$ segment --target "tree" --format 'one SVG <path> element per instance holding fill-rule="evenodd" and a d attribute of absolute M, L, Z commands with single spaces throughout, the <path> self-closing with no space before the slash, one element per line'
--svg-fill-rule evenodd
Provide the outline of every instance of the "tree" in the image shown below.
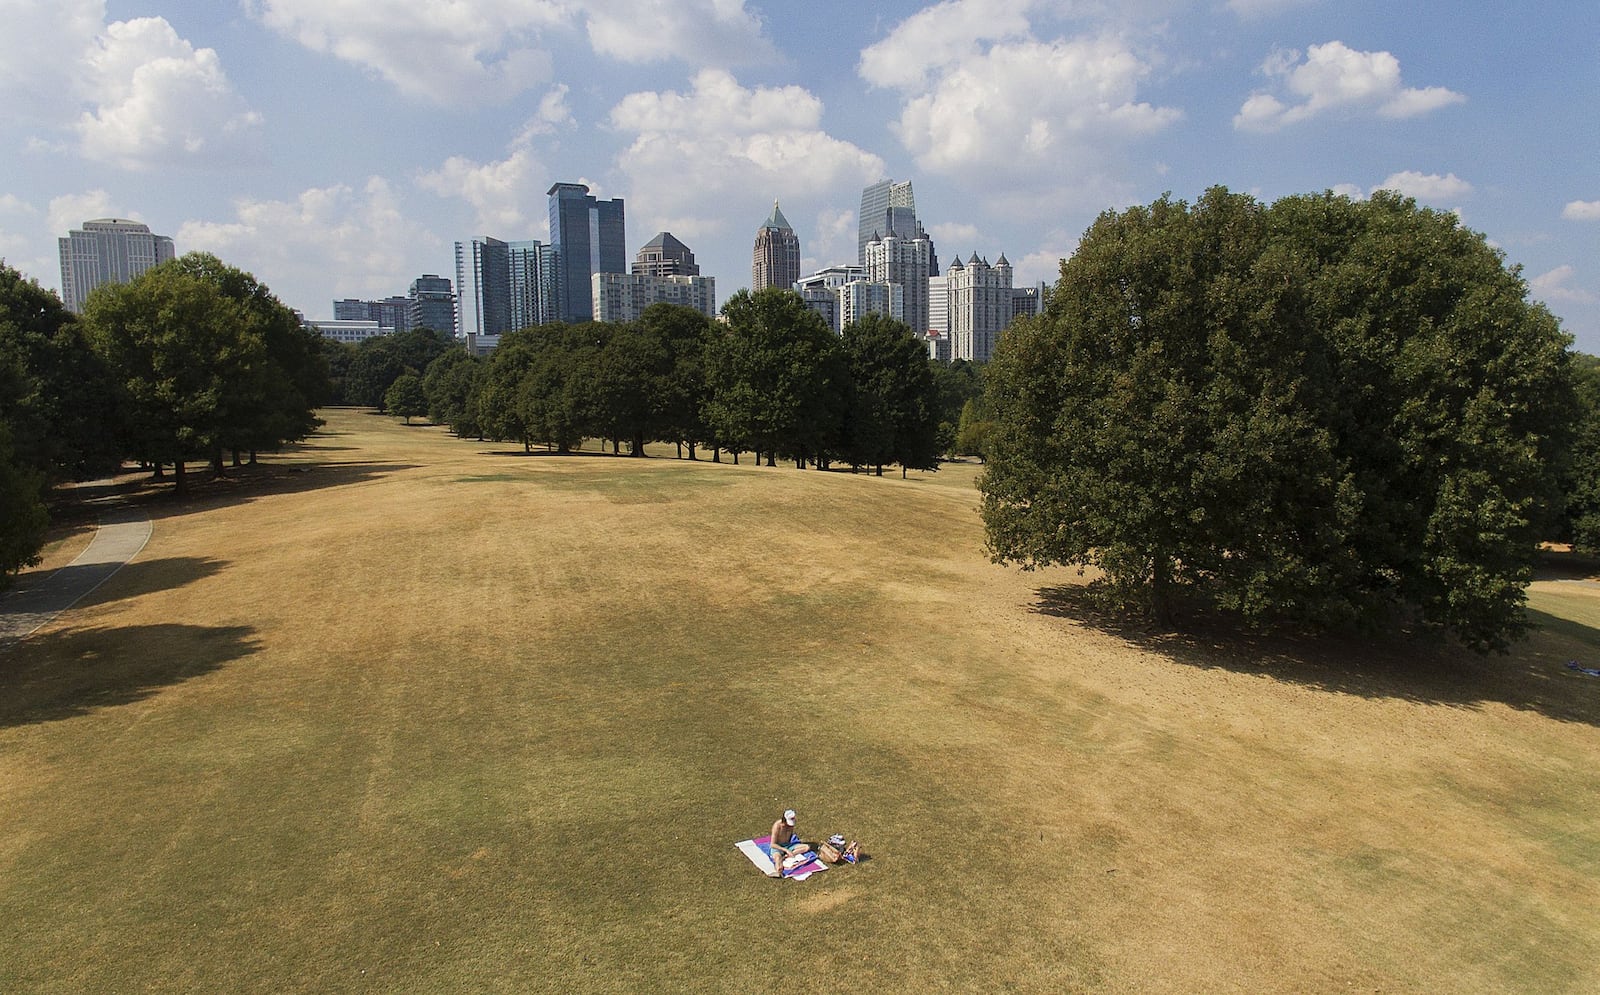
<path fill-rule="evenodd" d="M 836 438 L 847 376 L 837 337 L 794 291 L 769 287 L 754 294 L 740 290 L 725 303 L 726 333 L 715 339 L 708 358 L 708 379 L 712 391 L 706 414 L 717 438 L 725 447 L 745 447 L 767 454 L 769 466 L 779 454 L 797 458 L 820 457 Z"/>
<path fill-rule="evenodd" d="M 432 422 L 449 426 L 458 437 L 482 437 L 483 432 L 479 410 L 479 393 L 485 369 L 485 363 L 458 347 L 441 354 L 429 364 L 424 377 L 423 386 L 428 405 L 428 416 Z"/>
<path fill-rule="evenodd" d="M 898 462 L 903 469 L 937 469 L 939 451 L 937 434 L 939 398 L 933 372 L 928 363 L 926 350 L 905 324 L 880 314 L 871 314 L 845 327 L 840 341 L 847 365 L 851 400 L 845 415 L 843 454 L 854 466 L 872 465 L 881 476 L 883 463 Z"/>
<path fill-rule="evenodd" d="M 956 454 L 962 456 L 976 456 L 982 461 L 986 459 L 989 449 L 989 439 L 994 426 L 982 397 L 970 399 L 963 405 L 951 445 Z"/>
<path fill-rule="evenodd" d="M 48 519 L 42 499 L 43 474 L 24 465 L 16 459 L 12 447 L 10 426 L 0 418 L 0 591 L 9 587 L 15 574 L 23 568 L 39 562 L 39 552 L 43 545 Z"/>
<path fill-rule="evenodd" d="M 677 442 L 680 446 L 687 444 L 690 458 L 694 460 L 697 443 L 710 441 L 712 433 L 704 415 L 709 395 L 707 380 L 706 359 L 714 328 L 712 320 L 696 309 L 659 302 L 645 309 L 638 323 L 639 329 L 658 343 L 658 364 L 650 390 L 656 422 L 655 436 L 663 441 Z"/>
<path fill-rule="evenodd" d="M 0 388 L 0 418 L 11 422 L 16 460 L 45 474 L 47 480 L 82 479 L 114 471 L 122 454 L 117 442 L 121 420 L 111 373 L 92 349 L 80 325 L 55 294 L 0 263 L 0 365 L 10 363 L 14 380 Z"/>
<path fill-rule="evenodd" d="M 1253 625 L 1374 625 L 1399 615 L 1452 634 L 1476 649 L 1500 648 L 1524 629 L 1523 592 L 1558 498 L 1554 482 L 1572 409 L 1564 337 L 1547 311 L 1526 301 L 1526 284 L 1479 235 L 1460 227 L 1456 219 L 1386 193 L 1359 204 L 1333 194 L 1286 198 L 1269 207 L 1216 187 L 1193 206 L 1169 199 L 1100 217 L 1083 237 L 1043 315 L 1012 327 L 987 371 L 985 395 L 996 416 L 981 490 L 990 551 L 999 562 L 1098 565 L 1105 578 L 1095 586 L 1122 604 L 1139 603 L 1163 618 L 1180 599 L 1231 612 Z"/>
<path fill-rule="evenodd" d="M 423 389 L 423 379 L 414 373 L 407 372 L 398 377 L 385 393 L 384 406 L 389 414 L 403 418 L 405 424 L 410 425 L 410 417 L 426 414 L 428 408 L 427 399 Z"/>
<path fill-rule="evenodd" d="M 258 451 L 271 451 L 308 437 L 323 422 L 315 416 L 315 409 L 328 402 L 332 389 L 320 333 L 303 325 L 296 314 L 251 275 L 207 253 L 188 253 L 174 262 L 175 267 L 210 282 L 241 307 L 248 323 L 248 333 L 259 337 L 265 349 L 265 360 L 242 371 L 225 401 L 227 426 L 217 441 L 213 463 L 220 472 L 222 449 L 232 449 L 237 465 L 240 450 L 249 451 L 252 464 Z"/>
<path fill-rule="evenodd" d="M 1575 548 L 1591 553 L 1600 552 L 1600 358 L 1580 353 L 1573 353 L 1573 378 L 1580 411 L 1575 423 L 1569 459 L 1564 469 L 1562 488 L 1564 499 L 1563 521 L 1555 537 L 1571 542 Z"/>
<path fill-rule="evenodd" d="M 97 350 L 111 366 L 128 401 L 131 455 L 155 464 L 173 463 L 178 491 L 185 490 L 185 460 L 216 456 L 241 427 L 244 398 L 260 402 L 261 370 L 269 360 L 265 341 L 244 302 L 228 295 L 218 283 L 172 262 L 154 267 L 127 283 L 102 286 L 89 296 L 84 317 Z"/>

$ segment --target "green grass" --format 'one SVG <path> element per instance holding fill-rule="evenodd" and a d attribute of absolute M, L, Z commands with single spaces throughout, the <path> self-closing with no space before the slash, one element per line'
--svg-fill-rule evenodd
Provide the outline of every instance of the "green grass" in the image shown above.
<path fill-rule="evenodd" d="M 1535 585 L 1543 632 L 1503 660 L 1432 653 L 1415 669 L 1403 648 L 1346 647 L 1349 680 L 1284 648 L 1184 651 L 1043 610 L 1041 591 L 1074 575 L 1008 572 L 983 557 L 971 466 L 885 478 L 657 458 L 523 456 L 353 412 L 328 413 L 338 450 L 314 443 L 189 504 L 156 499 L 151 546 L 82 608 L 0 658 L 0 991 L 792 991 L 1329 990 L 1584 991 L 1597 987 L 1600 680 L 1575 677 L 1563 663 L 1596 647 L 1597 603 L 1579 585 Z M 766 828 L 785 804 L 799 808 L 807 834 L 860 836 L 873 860 L 797 883 L 763 879 L 731 845 Z"/>

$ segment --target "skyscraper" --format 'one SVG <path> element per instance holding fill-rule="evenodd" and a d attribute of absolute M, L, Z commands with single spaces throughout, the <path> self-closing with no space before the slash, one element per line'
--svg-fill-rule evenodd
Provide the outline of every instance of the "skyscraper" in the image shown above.
<path fill-rule="evenodd" d="M 928 281 L 930 276 L 931 242 L 925 235 L 901 235 L 892 231 L 868 242 L 865 252 L 865 267 L 869 281 L 899 286 L 902 314 L 898 316 L 919 336 L 927 332 L 929 325 Z"/>
<path fill-rule="evenodd" d="M 701 274 L 692 251 L 683 243 L 667 232 L 660 232 L 640 249 L 632 266 L 632 274 L 662 277 L 669 276 L 697 276 Z"/>
<path fill-rule="evenodd" d="M 455 330 L 457 335 L 495 336 L 555 320 L 555 268 L 553 248 L 536 240 L 504 241 L 486 235 L 456 244 L 457 295 Z"/>
<path fill-rule="evenodd" d="M 771 287 L 792 288 L 800 275 L 800 244 L 797 236 L 783 215 L 775 199 L 772 213 L 758 230 L 754 245 L 752 279 L 752 292 Z"/>
<path fill-rule="evenodd" d="M 589 194 L 587 185 L 576 183 L 556 183 L 548 191 L 550 239 L 554 254 L 555 274 L 554 287 L 556 302 L 555 319 L 570 322 L 589 321 L 592 317 L 592 297 L 591 278 L 594 273 L 627 273 L 624 203 L 621 198 L 601 202 Z"/>
<path fill-rule="evenodd" d="M 957 257 L 946 274 L 948 294 L 949 332 L 951 343 L 951 358 L 978 361 L 989 361 L 999 337 L 1014 315 L 1012 269 L 1003 252 L 993 268 L 974 252 L 970 260 L 963 266 Z"/>
<path fill-rule="evenodd" d="M 455 298 L 450 280 L 433 274 L 423 274 L 411 283 L 409 290 L 409 328 L 426 328 L 453 336 L 456 334 L 455 317 Z"/>
<path fill-rule="evenodd" d="M 656 276 L 638 273 L 623 274 L 597 273 L 592 276 L 593 316 L 595 321 L 618 323 L 638 320 L 646 309 L 656 303 L 669 303 L 694 309 L 709 317 L 716 317 L 715 278 L 695 275 Z"/>
<path fill-rule="evenodd" d="M 174 244 L 170 237 L 153 234 L 147 225 L 126 219 L 104 218 L 84 222 L 82 228 L 69 231 L 69 235 L 59 239 L 63 302 L 70 311 L 79 314 L 91 291 L 102 284 L 126 282 L 155 265 L 175 258 Z"/>

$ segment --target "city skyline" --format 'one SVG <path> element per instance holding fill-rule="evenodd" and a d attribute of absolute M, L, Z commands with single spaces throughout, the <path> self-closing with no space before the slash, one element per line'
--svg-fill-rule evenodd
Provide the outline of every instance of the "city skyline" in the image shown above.
<path fill-rule="evenodd" d="M 442 23 L 426 0 L 374 0 L 361 11 L 301 0 L 258 0 L 249 4 L 4 0 L 13 34 L 30 42 L 0 50 L 0 94 L 9 104 L 0 132 L 10 168 L 0 182 L 0 257 L 46 286 L 60 290 L 56 241 L 88 218 L 125 217 L 252 272 L 291 306 L 315 315 L 337 299 L 397 296 L 420 273 L 451 273 L 453 243 L 473 231 L 552 244 L 543 196 L 552 181 L 581 181 L 600 200 L 623 199 L 634 219 L 624 264 L 648 233 L 669 231 L 694 247 L 700 268 L 730 293 L 747 284 L 752 226 L 778 197 L 802 244 L 802 274 L 857 259 L 862 188 L 890 178 L 915 182 L 917 215 L 946 260 L 1008 253 L 1019 286 L 1055 279 L 1057 264 L 1099 212 L 1172 195 L 1192 202 L 1214 183 L 1264 199 L 1330 189 L 1356 196 L 1394 187 L 1486 234 L 1587 351 L 1600 353 L 1600 141 L 1590 119 L 1600 76 L 1593 53 L 1600 8 L 1570 3 L 1530 12 L 1475 1 L 1443 8 L 1325 0 L 1143 0 L 1114 9 L 1023 0 L 997 9 L 972 3 L 784 6 L 691 0 L 642 12 L 619 3 L 505 5 L 472 22 Z"/>

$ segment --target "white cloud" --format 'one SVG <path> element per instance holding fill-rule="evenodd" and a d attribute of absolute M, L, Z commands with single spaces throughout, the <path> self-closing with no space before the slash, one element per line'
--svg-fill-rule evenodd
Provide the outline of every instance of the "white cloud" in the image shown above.
<path fill-rule="evenodd" d="M 135 170 L 186 161 L 243 162 L 258 151 L 261 116 L 247 109 L 222 70 L 218 56 L 212 49 L 195 49 L 162 18 L 143 18 L 110 24 L 88 57 L 87 65 L 97 96 L 98 107 L 81 115 L 76 126 L 84 156 Z"/>
<path fill-rule="evenodd" d="M 991 3 L 986 0 L 949 0 L 923 10 L 902 22 L 883 40 L 862 51 L 858 71 L 863 79 L 877 87 L 918 88 L 925 86 L 931 73 L 981 54 L 983 43 L 1026 38 L 1030 29 L 1024 3 Z"/>
<path fill-rule="evenodd" d="M 551 77 L 551 58 L 540 45 L 541 32 L 570 23 L 568 6 L 549 0 L 357 0 L 246 0 L 247 9 L 268 27 L 314 51 L 324 52 L 359 66 L 384 79 L 409 96 L 444 104 L 502 102 Z"/>
<path fill-rule="evenodd" d="M 1563 219 L 1574 221 L 1600 221 L 1600 200 L 1594 201 L 1588 201 L 1574 200 L 1565 205 L 1561 215 Z"/>
<path fill-rule="evenodd" d="M 1273 131 L 1335 110 L 1371 111 L 1388 118 L 1410 118 L 1465 100 L 1463 95 L 1442 87 L 1403 88 L 1399 61 L 1389 51 L 1367 52 L 1353 50 L 1337 40 L 1309 47 L 1302 62 L 1299 51 L 1279 50 L 1268 57 L 1261 69 L 1292 102 L 1288 103 L 1269 92 L 1259 92 L 1247 98 L 1233 122 L 1239 130 Z"/>
<path fill-rule="evenodd" d="M 58 196 L 49 201 L 46 214 L 48 230 L 64 236 L 71 229 L 80 227 L 84 221 L 110 217 L 124 218 L 137 221 L 144 220 L 138 212 L 120 212 L 114 209 L 114 202 L 104 189 L 94 189 L 81 193 Z"/>
<path fill-rule="evenodd" d="M 1137 100 L 1137 87 L 1150 68 L 1118 40 L 1103 38 L 1001 43 L 946 68 L 930 91 L 909 96 L 894 131 L 922 168 L 939 173 L 977 177 L 998 173 L 1013 177 L 1049 170 L 1063 182 L 1072 182 L 1074 173 L 1098 167 L 1100 158 L 1136 139 L 1162 130 L 1182 116 L 1176 109 L 1156 107 Z"/>
<path fill-rule="evenodd" d="M 717 230 L 727 217 L 729 202 L 757 202 L 859 186 L 879 178 L 886 168 L 881 158 L 821 131 L 822 103 L 801 86 L 745 88 L 729 72 L 706 68 L 695 75 L 691 92 L 637 92 L 624 97 L 609 113 L 612 128 L 635 136 L 616 164 L 632 183 L 630 212 L 678 226 L 668 229 L 686 235 Z"/>
<path fill-rule="evenodd" d="M 1136 140 L 1163 130 L 1182 116 L 1176 108 L 1154 106 L 1139 99 L 1139 86 L 1152 69 L 1119 35 L 1037 38 L 1027 15 L 1029 3 L 989 5 L 973 0 L 951 0 L 905 19 L 881 41 L 864 50 L 857 70 L 866 82 L 902 91 L 901 114 L 891 129 L 923 170 L 989 184 L 991 202 L 1011 194 L 1038 207 L 1041 188 L 1056 197 L 1100 203 L 1126 182 L 1126 149 Z"/>
<path fill-rule="evenodd" d="M 768 60 L 774 54 L 758 16 L 738 0 L 591 0 L 583 5 L 560 0 L 296 0 L 244 0 L 248 10 L 264 24 L 312 50 L 328 53 L 382 78 L 408 96 L 443 104 L 504 102 L 553 77 L 552 47 L 571 44 L 577 32 L 583 30 L 595 52 L 627 63 L 646 63 L 675 60 L 698 66 L 719 66 Z"/>
<path fill-rule="evenodd" d="M 1014 284 L 1019 287 L 1027 287 L 1042 281 L 1052 287 L 1059 281 L 1061 262 L 1070 255 L 1070 252 L 1043 250 L 1027 254 L 1014 264 Z"/>
<path fill-rule="evenodd" d="M 81 65 L 105 26 L 105 5 L 103 0 L 0 0 L 0 24 L 4 24 L 8 42 L 0 47 L 0 100 L 4 100 L 8 116 L 25 121 L 49 122 L 72 118 L 80 110 L 84 87 L 80 75 Z"/>
<path fill-rule="evenodd" d="M 754 64 L 770 59 L 774 52 L 757 15 L 745 9 L 743 0 L 615 0 L 587 5 L 587 33 L 595 52 L 630 63 L 647 63 L 676 59 L 693 65 L 721 67 Z"/>
<path fill-rule="evenodd" d="M 1450 173 L 1443 176 L 1436 174 L 1424 174 L 1414 171 L 1403 171 L 1392 174 L 1373 189 L 1392 190 L 1424 202 L 1437 202 L 1464 197 L 1473 191 L 1471 184 Z"/>
<path fill-rule="evenodd" d="M 818 213 L 813 237 L 803 246 L 811 252 L 809 268 L 804 272 L 813 272 L 819 268 L 844 262 L 853 262 L 857 257 L 858 222 L 856 212 L 848 209 L 824 208 Z"/>
<path fill-rule="evenodd" d="M 333 300 L 349 296 L 385 296 L 404 293 L 411 280 L 423 272 L 437 272 L 443 241 L 406 220 L 387 182 L 380 177 L 371 177 L 360 191 L 345 185 L 309 189 L 288 201 L 242 199 L 236 203 L 233 219 L 186 221 L 174 236 L 180 252 L 209 251 L 246 270 L 271 287 L 281 300 L 313 317 L 326 317 Z"/>
<path fill-rule="evenodd" d="M 510 240 L 547 237 L 548 217 L 540 215 L 541 199 L 548 187 L 544 179 L 545 169 L 526 147 L 514 150 L 503 160 L 481 164 L 460 156 L 449 157 L 438 169 L 421 175 L 418 179 L 419 186 L 442 197 L 462 198 L 475 209 L 473 232 Z M 530 212 L 537 230 L 530 230 Z"/>
<path fill-rule="evenodd" d="M 1600 300 L 1594 293 L 1584 289 L 1570 286 L 1569 282 L 1574 274 L 1574 268 L 1570 265 L 1562 265 L 1529 280 L 1529 285 L 1534 294 L 1547 301 L 1552 300 L 1573 303 L 1589 304 Z"/>
<path fill-rule="evenodd" d="M 105 3 L 95 0 L 0 0 L 0 18 L 13 42 L 0 47 L 0 98 L 13 118 L 76 134 L 76 151 L 88 158 L 133 169 L 190 163 L 213 164 L 236 162 L 257 152 L 260 119 L 235 92 L 214 50 L 194 47 L 159 16 L 106 23 Z M 34 136 L 25 143 L 30 150 L 58 154 L 67 148 L 63 141 Z"/>
<path fill-rule="evenodd" d="M 1368 191 L 1358 185 L 1346 183 L 1333 185 L 1331 192 L 1357 201 L 1366 199 L 1369 195 Z"/>
<path fill-rule="evenodd" d="M 973 224 L 961 222 L 944 222 L 929 226 L 928 230 L 933 236 L 935 243 L 946 257 L 953 258 L 953 253 L 963 248 L 970 249 L 981 241 L 981 234 L 978 228 Z"/>
<path fill-rule="evenodd" d="M 536 137 L 550 135 L 563 128 L 571 127 L 576 124 L 565 100 L 570 88 L 565 84 L 558 84 L 550 89 L 541 99 L 535 114 L 525 124 L 521 132 L 513 144 L 517 147 L 526 146 Z"/>

